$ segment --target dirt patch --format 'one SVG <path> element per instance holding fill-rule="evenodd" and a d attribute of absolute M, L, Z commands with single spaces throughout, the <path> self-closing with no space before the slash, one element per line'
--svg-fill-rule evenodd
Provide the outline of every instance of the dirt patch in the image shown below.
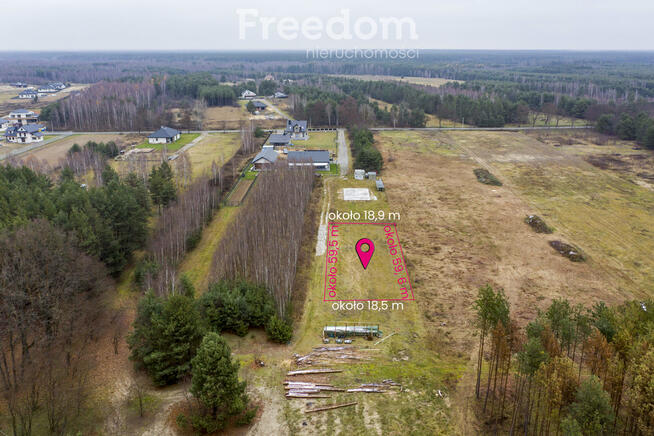
<path fill-rule="evenodd" d="M 536 215 L 528 215 L 525 219 L 525 223 L 529 225 L 536 233 L 542 233 L 549 234 L 553 233 L 553 229 L 546 224 L 544 220 L 540 217 Z"/>
<path fill-rule="evenodd" d="M 569 259 L 574 262 L 580 262 L 585 261 L 585 257 L 580 249 L 570 244 L 568 244 L 558 240 L 549 241 L 549 245 L 557 251 L 563 256 Z"/>

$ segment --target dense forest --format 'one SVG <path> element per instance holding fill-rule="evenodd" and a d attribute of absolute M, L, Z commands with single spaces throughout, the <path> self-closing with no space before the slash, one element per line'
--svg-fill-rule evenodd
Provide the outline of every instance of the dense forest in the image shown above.
<path fill-rule="evenodd" d="M 485 286 L 480 289 L 475 305 L 479 338 L 479 347 L 475 393 L 479 403 L 479 410 L 489 431 L 531 434 L 592 435 L 618 434 L 648 435 L 654 432 L 654 396 L 652 390 L 652 374 L 654 370 L 654 311 L 654 301 L 631 301 L 615 307 L 607 307 L 602 301 L 589 308 L 554 299 L 549 307 L 523 329 L 518 328 L 503 292 Z"/>

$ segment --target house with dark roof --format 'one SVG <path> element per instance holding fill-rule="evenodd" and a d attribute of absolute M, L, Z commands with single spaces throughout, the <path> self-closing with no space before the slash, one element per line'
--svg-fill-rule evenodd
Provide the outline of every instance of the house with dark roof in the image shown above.
<path fill-rule="evenodd" d="M 38 121 L 39 115 L 34 112 L 30 110 L 24 109 L 18 109 L 11 112 L 8 116 L 9 120 L 15 123 L 21 124 L 25 124 L 34 123 Z"/>
<path fill-rule="evenodd" d="M 285 133 L 290 135 L 292 139 L 296 139 L 303 140 L 308 139 L 307 126 L 307 120 L 287 120 L 287 124 L 285 129 Z"/>
<path fill-rule="evenodd" d="M 256 170 L 260 170 L 264 169 L 268 166 L 273 165 L 277 160 L 278 155 L 275 151 L 268 148 L 265 148 L 256 155 L 252 162 Z"/>
<path fill-rule="evenodd" d="M 55 93 L 59 90 L 55 88 L 48 85 L 44 85 L 46 86 L 39 86 L 37 90 L 38 94 L 41 95 L 46 95 Z"/>
<path fill-rule="evenodd" d="M 19 126 L 8 127 L 5 133 L 5 137 L 8 142 L 19 143 L 30 143 L 43 141 L 43 131 L 45 127 L 39 124 L 27 124 Z"/>
<path fill-rule="evenodd" d="M 160 144 L 171 143 L 177 141 L 181 136 L 181 132 L 175 129 L 169 127 L 161 126 L 161 128 L 148 136 L 148 142 L 151 144 Z"/>
<path fill-rule="evenodd" d="M 258 110 L 265 110 L 267 107 L 267 105 L 261 101 L 255 100 L 256 101 L 252 101 L 252 103 L 255 109 Z"/>
<path fill-rule="evenodd" d="M 289 151 L 287 159 L 289 166 L 307 166 L 312 165 L 315 169 L 322 170 L 330 170 L 330 155 L 328 150 L 307 150 L 305 151 Z"/>
<path fill-rule="evenodd" d="M 275 147 L 285 147 L 289 145 L 291 140 L 291 136 L 287 134 L 271 134 L 268 139 L 267 144 L 269 144 Z"/>

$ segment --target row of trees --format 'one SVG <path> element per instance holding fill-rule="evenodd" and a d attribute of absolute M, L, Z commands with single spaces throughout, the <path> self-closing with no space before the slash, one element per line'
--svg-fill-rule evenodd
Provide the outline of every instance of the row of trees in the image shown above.
<path fill-rule="evenodd" d="M 383 158 L 380 152 L 374 146 L 374 138 L 372 132 L 365 128 L 353 128 L 349 130 L 349 134 L 352 153 L 355 160 L 354 164 L 355 168 L 370 171 L 379 172 L 383 165 Z"/>
<path fill-rule="evenodd" d="M 313 186 L 314 176 L 312 168 L 304 166 L 295 167 L 279 164 L 261 173 L 241 209 L 238 221 L 231 224 L 225 233 L 231 237 L 222 239 L 214 254 L 212 272 L 214 279 L 246 279 L 254 283 L 265 285 L 272 292 L 278 315 L 283 318 L 288 307 L 295 277 L 296 266 L 303 234 L 305 212 Z"/>
<path fill-rule="evenodd" d="M 653 301 L 628 303 L 612 308 L 600 303 L 588 309 L 580 305 L 574 306 L 565 300 L 556 300 L 522 331 L 511 317 L 509 304 L 502 292 L 486 286 L 480 289 L 475 305 L 480 340 L 475 395 L 479 401 L 480 413 L 485 416 L 487 425 L 496 431 L 501 428 L 511 433 L 539 434 L 594 435 L 625 433 L 639 435 L 651 434 L 654 430 L 654 397 L 651 387 L 654 358 L 653 337 L 654 328 Z M 481 370 L 487 368 L 485 380 Z"/>
<path fill-rule="evenodd" d="M 172 122 L 171 114 L 167 111 L 164 99 L 158 95 L 152 82 L 99 82 L 80 92 L 47 106 L 41 113 L 41 120 L 49 121 L 53 129 L 70 129 L 80 131 L 126 131 L 149 130 L 155 129 L 162 125 L 168 125 Z"/>

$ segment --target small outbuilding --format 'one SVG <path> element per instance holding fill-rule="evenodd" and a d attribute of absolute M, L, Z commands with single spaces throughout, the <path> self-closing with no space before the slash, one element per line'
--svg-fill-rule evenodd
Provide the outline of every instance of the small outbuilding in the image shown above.
<path fill-rule="evenodd" d="M 381 179 L 377 179 L 376 182 L 376 187 L 378 191 L 384 191 L 385 189 L 383 182 Z"/>
<path fill-rule="evenodd" d="M 151 144 L 160 144 L 171 143 L 177 141 L 181 136 L 181 132 L 175 129 L 168 127 L 163 126 L 159 129 L 148 136 L 148 142 Z"/>
<path fill-rule="evenodd" d="M 252 101 L 252 103 L 255 109 L 261 111 L 261 110 L 265 110 L 267 107 L 268 106 L 264 103 L 260 101 L 256 100 L 257 101 Z"/>
<path fill-rule="evenodd" d="M 361 169 L 355 169 L 354 172 L 354 176 L 355 180 L 364 180 L 365 174 L 365 170 Z"/>
<path fill-rule="evenodd" d="M 277 161 L 277 154 L 275 151 L 268 148 L 265 148 L 260 152 L 256 155 L 252 162 L 256 170 L 266 169 L 264 168 L 273 164 Z"/>

